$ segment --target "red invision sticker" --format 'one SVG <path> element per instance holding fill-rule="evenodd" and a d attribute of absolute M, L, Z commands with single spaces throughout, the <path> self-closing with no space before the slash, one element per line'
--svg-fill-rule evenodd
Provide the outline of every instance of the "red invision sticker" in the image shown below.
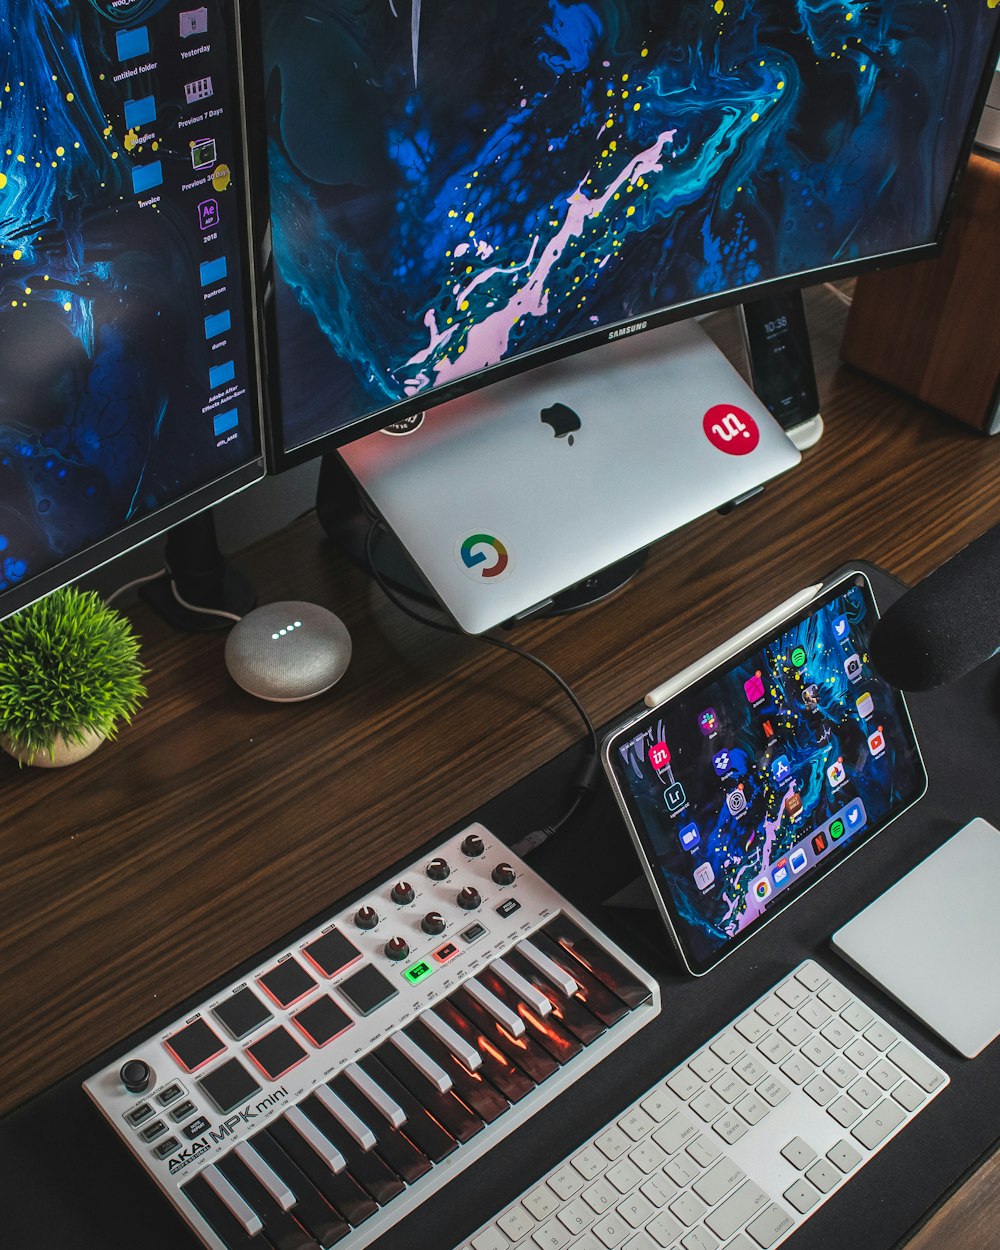
<path fill-rule="evenodd" d="M 706 436 L 715 448 L 730 455 L 745 455 L 753 451 L 759 443 L 759 431 L 756 423 L 749 413 L 734 405 L 718 404 L 713 406 L 704 414 L 703 427 Z"/>

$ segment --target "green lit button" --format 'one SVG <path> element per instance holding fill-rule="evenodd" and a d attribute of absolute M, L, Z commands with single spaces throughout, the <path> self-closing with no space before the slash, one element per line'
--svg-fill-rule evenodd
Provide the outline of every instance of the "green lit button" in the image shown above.
<path fill-rule="evenodd" d="M 404 977 L 410 984 L 415 985 L 429 977 L 435 970 L 433 966 L 427 962 L 422 960 L 404 971 Z"/>

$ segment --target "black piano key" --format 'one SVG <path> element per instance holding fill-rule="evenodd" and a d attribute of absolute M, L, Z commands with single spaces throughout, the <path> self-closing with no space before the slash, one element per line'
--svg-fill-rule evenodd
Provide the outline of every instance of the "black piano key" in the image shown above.
<path fill-rule="evenodd" d="M 545 925 L 543 930 L 565 951 L 571 954 L 599 980 L 617 995 L 632 1010 L 651 998 L 651 991 L 630 972 L 613 956 L 564 914 L 560 914 Z M 561 960 L 561 964 L 574 976 L 576 971 Z"/>
<path fill-rule="evenodd" d="M 244 1162 L 233 1151 L 217 1160 L 216 1167 L 235 1187 L 259 1216 L 264 1226 L 264 1232 L 277 1250 L 320 1250 L 318 1243 L 306 1232 L 294 1217 L 282 1208 Z"/>
<path fill-rule="evenodd" d="M 270 1241 L 261 1233 L 250 1236 L 203 1178 L 199 1175 L 182 1185 L 180 1190 L 209 1225 L 228 1250 L 273 1250 Z"/>
<path fill-rule="evenodd" d="M 420 1020 L 413 1020 L 405 1029 L 412 1040 L 441 1065 L 454 1083 L 455 1094 L 486 1123 L 491 1123 L 509 1109 L 509 1101 L 484 1078 L 480 1068 L 472 1073 Z"/>
<path fill-rule="evenodd" d="M 572 973 L 580 987 L 575 998 L 580 1001 L 609 1028 L 629 1014 L 629 1007 L 581 964 L 571 958 L 567 951 L 546 936 L 542 931 L 532 936 L 534 944 Z"/>
<path fill-rule="evenodd" d="M 301 1169 L 340 1216 L 352 1227 L 357 1227 L 377 1212 L 378 1206 L 347 1172 L 332 1173 L 326 1164 L 307 1144 L 295 1129 L 278 1118 L 267 1129 L 289 1156 Z"/>
<path fill-rule="evenodd" d="M 497 1089 L 510 1103 L 518 1102 L 535 1088 L 535 1084 L 522 1069 L 516 1065 L 471 1021 L 446 1000 L 435 1004 L 434 1011 L 475 1047 L 482 1057 L 483 1062 L 479 1071 L 491 1085 Z"/>
<path fill-rule="evenodd" d="M 440 1162 L 456 1150 L 459 1143 L 428 1111 L 394 1075 L 391 1071 L 370 1053 L 357 1061 L 359 1066 L 389 1094 L 406 1112 L 407 1122 L 401 1131 L 420 1151 L 434 1163 Z"/>
<path fill-rule="evenodd" d="M 301 1110 L 315 1123 L 346 1159 L 348 1174 L 382 1207 L 405 1190 L 405 1184 L 379 1155 L 376 1150 L 363 1150 L 351 1135 L 314 1095 L 310 1095 L 299 1104 Z"/>
<path fill-rule="evenodd" d="M 559 1069 L 559 1064 L 526 1031 L 521 1037 L 514 1038 L 503 1029 L 492 1015 L 464 990 L 464 986 L 449 996 L 449 1002 L 469 1018 L 502 1053 L 524 1071 L 535 1084 L 540 1084 Z"/>
<path fill-rule="evenodd" d="M 302 1170 L 267 1132 L 261 1131 L 251 1139 L 251 1143 L 261 1156 L 290 1187 L 296 1195 L 296 1202 L 291 1212 L 311 1234 L 324 1250 L 328 1250 L 350 1232 L 349 1226 L 328 1203 Z"/>
<path fill-rule="evenodd" d="M 377 1141 L 376 1151 L 406 1184 L 412 1184 L 431 1169 L 432 1163 L 405 1135 L 405 1125 L 402 1131 L 395 1129 L 388 1120 L 378 1112 L 359 1089 L 342 1073 L 329 1082 L 334 1092 L 357 1114 L 368 1123 L 375 1133 Z"/>
<path fill-rule="evenodd" d="M 583 1001 L 575 995 L 568 997 L 552 983 L 515 949 L 505 956 L 513 967 L 541 992 L 545 994 L 553 1005 L 553 1015 L 585 1046 L 590 1045 L 607 1031 L 607 1026 L 587 1008 Z"/>
<path fill-rule="evenodd" d="M 544 1017 L 538 1015 L 497 975 L 487 967 L 478 974 L 478 980 L 522 1019 L 530 1036 L 550 1054 L 562 1066 L 580 1053 L 583 1045 L 550 1014 Z"/>

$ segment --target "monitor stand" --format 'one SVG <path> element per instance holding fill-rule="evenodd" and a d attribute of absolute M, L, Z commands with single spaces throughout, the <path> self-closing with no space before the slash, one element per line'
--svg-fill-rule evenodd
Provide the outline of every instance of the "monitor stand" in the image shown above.
<path fill-rule="evenodd" d="M 211 508 L 179 523 L 169 531 L 164 555 L 165 571 L 161 576 L 143 586 L 139 593 L 164 620 L 176 628 L 192 632 L 208 632 L 231 628 L 235 617 L 244 617 L 256 605 L 256 592 L 252 584 L 226 560 L 219 549 L 213 514 Z M 184 602 L 210 611 L 191 611 L 174 596 L 173 585 Z"/>
<path fill-rule="evenodd" d="M 317 516 L 325 532 L 349 558 L 366 572 L 370 572 L 368 557 L 368 535 L 371 527 L 378 519 L 362 497 L 356 482 L 337 452 L 327 452 L 322 458 L 317 490 Z M 626 585 L 646 563 L 648 548 L 632 554 L 553 596 L 547 604 L 535 606 L 524 616 L 504 624 L 509 626 L 521 619 L 562 615 L 586 608 L 610 596 Z M 371 555 L 379 580 L 407 600 L 446 616 L 436 595 L 409 558 L 393 531 L 382 524 L 372 544 Z"/>

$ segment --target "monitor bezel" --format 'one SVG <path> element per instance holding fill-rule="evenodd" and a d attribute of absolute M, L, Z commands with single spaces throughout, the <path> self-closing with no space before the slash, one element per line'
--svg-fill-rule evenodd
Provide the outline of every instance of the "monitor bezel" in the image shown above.
<path fill-rule="evenodd" d="M 254 259 L 257 253 L 252 233 L 253 180 L 251 176 L 252 148 L 245 102 L 257 79 L 247 73 L 244 52 L 248 23 L 246 0 L 221 0 L 221 6 L 233 20 L 229 54 L 237 112 L 232 129 L 242 148 L 243 164 L 242 192 L 243 202 L 239 233 L 240 264 L 244 283 L 243 306 L 247 327 L 248 363 L 252 371 L 247 390 L 253 448 L 242 465 L 227 471 L 166 504 L 125 524 L 96 542 L 0 592 L 0 621 L 58 589 L 83 578 L 181 523 L 201 513 L 266 477 L 264 445 L 264 401 L 257 275 Z"/>
<path fill-rule="evenodd" d="M 941 252 L 1000 51 L 1000 21 L 989 47 L 934 239 L 909 247 L 789 274 L 677 304 L 554 341 L 434 389 L 397 402 L 291 448 L 284 446 L 280 374 L 280 354 L 275 307 L 275 264 L 271 234 L 268 177 L 268 141 L 260 9 L 260 0 L 243 0 L 258 20 L 245 23 L 244 64 L 253 68 L 258 88 L 247 99 L 253 177 L 252 228 L 258 258 L 263 360 L 265 458 L 268 472 L 273 475 L 310 461 L 386 427 L 513 376 L 613 341 L 625 330 L 631 335 L 770 295 L 857 276 L 880 269 L 934 258 Z"/>

